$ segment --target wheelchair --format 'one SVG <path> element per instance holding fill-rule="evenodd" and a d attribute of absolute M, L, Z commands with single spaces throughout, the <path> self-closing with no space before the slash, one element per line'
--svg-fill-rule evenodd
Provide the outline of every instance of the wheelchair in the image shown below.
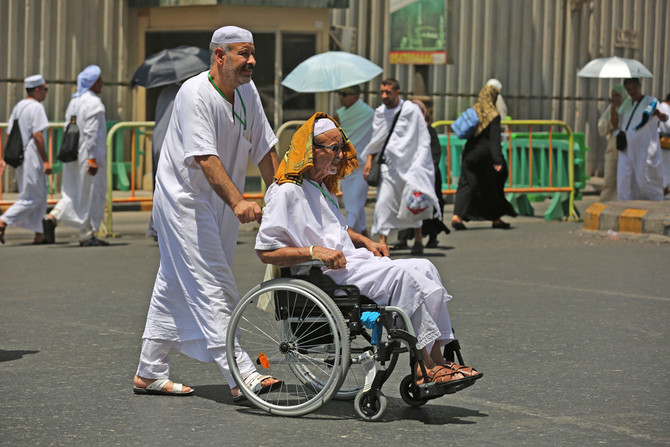
<path fill-rule="evenodd" d="M 269 413 L 284 416 L 300 416 L 316 410 L 332 399 L 353 399 L 356 413 L 366 421 L 378 421 L 386 411 L 387 401 L 381 389 L 395 367 L 401 353 L 409 352 L 410 373 L 401 380 L 400 393 L 404 402 L 413 407 L 420 407 L 430 400 L 468 388 L 479 377 L 469 380 L 462 379 L 453 385 L 429 382 L 409 316 L 400 308 L 393 306 L 380 306 L 360 293 L 356 286 L 335 284 L 333 280 L 322 272 L 320 263 L 302 263 L 304 274 L 290 274 L 290 268 L 281 268 L 281 277 L 264 282 L 251 289 L 239 302 L 232 313 L 226 338 L 236 342 L 227 344 L 227 357 L 231 372 L 240 390 L 254 406 Z M 238 348 L 244 349 L 255 364 L 259 374 L 274 376 L 281 381 L 275 386 L 255 391 L 245 385 L 237 361 Z M 444 356 L 448 360 L 464 364 L 458 341 L 454 340 L 445 346 Z M 425 382 L 417 386 L 412 373 L 418 362 Z"/>

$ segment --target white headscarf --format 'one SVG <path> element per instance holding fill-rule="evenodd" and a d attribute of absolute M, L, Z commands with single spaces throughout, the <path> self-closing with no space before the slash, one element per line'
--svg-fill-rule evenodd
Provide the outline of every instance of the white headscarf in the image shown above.
<path fill-rule="evenodd" d="M 88 91 L 99 78 L 101 74 L 101 70 L 99 66 L 95 65 L 89 65 L 77 75 L 77 92 L 72 95 L 74 97 L 78 97 L 82 95 Z"/>

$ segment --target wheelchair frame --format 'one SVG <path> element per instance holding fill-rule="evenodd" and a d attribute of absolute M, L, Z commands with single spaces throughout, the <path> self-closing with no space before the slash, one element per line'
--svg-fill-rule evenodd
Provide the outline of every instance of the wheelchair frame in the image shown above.
<path fill-rule="evenodd" d="M 232 374 L 241 391 L 253 405 L 269 413 L 287 416 L 299 416 L 316 410 L 333 398 L 354 399 L 354 406 L 358 415 L 369 422 L 379 420 L 386 410 L 387 401 L 381 389 L 395 367 L 400 353 L 409 351 L 410 374 L 404 377 L 400 385 L 401 398 L 410 406 L 419 407 L 429 400 L 459 391 L 473 384 L 474 380 L 461 380 L 455 385 L 430 382 L 409 316 L 400 308 L 393 306 L 380 306 L 361 294 L 357 286 L 337 284 L 312 263 L 308 274 L 282 277 L 261 283 L 249 291 L 240 301 L 232 313 L 226 338 L 236 342 L 227 344 L 227 357 Z M 261 389 L 253 390 L 245 385 L 238 361 L 239 347 L 246 350 L 252 360 L 269 374 L 282 381 L 271 390 Z M 379 312 L 375 322 L 386 334 L 376 345 L 360 318 L 365 312 Z M 460 364 L 464 364 L 458 341 L 454 340 L 445 346 L 444 357 L 452 362 L 456 355 Z M 419 386 L 415 383 L 413 371 L 417 362 L 425 382 Z M 368 345 L 355 348 L 353 354 L 351 345 L 358 337 L 362 337 Z M 290 269 L 282 269 L 282 276 L 290 274 Z M 400 318 L 405 328 L 398 327 L 396 323 Z M 366 377 L 361 385 L 360 373 Z M 357 371 L 350 371 L 353 364 Z"/>

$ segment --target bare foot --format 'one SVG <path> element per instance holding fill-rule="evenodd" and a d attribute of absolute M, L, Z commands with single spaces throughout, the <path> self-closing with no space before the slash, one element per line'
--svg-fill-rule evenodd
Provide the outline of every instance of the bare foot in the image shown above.
<path fill-rule="evenodd" d="M 134 378 L 134 386 L 141 388 L 145 388 L 158 379 L 151 379 L 145 378 L 135 375 Z M 168 392 L 172 392 L 174 383 L 171 381 L 165 385 L 164 390 Z M 191 387 L 183 386 L 182 393 L 187 393 L 191 391 Z"/>

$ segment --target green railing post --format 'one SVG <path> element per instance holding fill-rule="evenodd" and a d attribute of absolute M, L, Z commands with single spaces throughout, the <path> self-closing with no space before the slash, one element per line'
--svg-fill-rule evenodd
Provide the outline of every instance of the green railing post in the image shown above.
<path fill-rule="evenodd" d="M 109 235 L 113 235 L 113 220 L 112 216 L 113 202 L 112 187 L 113 189 L 112 162 L 113 162 L 112 158 L 113 149 L 112 147 L 113 139 L 117 131 L 121 129 L 136 127 L 153 127 L 156 123 L 153 121 L 131 121 L 129 122 L 119 122 L 109 129 L 107 136 L 107 175 L 108 179 L 107 194 L 107 232 Z"/>
<path fill-rule="evenodd" d="M 574 159 L 574 137 L 572 129 L 565 122 L 558 120 L 506 120 L 500 124 L 507 126 L 510 125 L 528 125 L 559 126 L 565 129 L 568 135 L 569 147 L 568 155 L 569 159 L 569 169 L 568 167 L 570 195 L 569 196 L 569 210 L 566 219 L 569 221 L 576 221 L 580 220 L 574 205 L 575 196 Z M 447 126 L 452 124 L 454 120 L 443 120 L 436 121 L 431 125 L 435 128 L 442 126 Z M 538 192 L 541 192 L 541 188 L 538 188 Z"/>

